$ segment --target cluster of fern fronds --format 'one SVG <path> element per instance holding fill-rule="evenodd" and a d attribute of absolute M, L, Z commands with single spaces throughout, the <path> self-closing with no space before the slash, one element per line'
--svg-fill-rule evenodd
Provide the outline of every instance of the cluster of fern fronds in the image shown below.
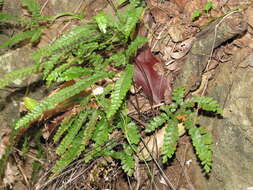
<path fill-rule="evenodd" d="M 148 41 L 146 38 L 140 37 L 130 40 L 130 36 L 134 31 L 137 23 L 144 9 L 140 7 L 138 1 L 132 0 L 129 6 L 124 12 L 117 13 L 116 18 L 112 23 L 113 16 L 103 13 L 98 14 L 92 21 L 84 23 L 74 28 L 69 32 L 63 35 L 52 44 L 40 49 L 31 56 L 35 62 L 32 66 L 8 73 L 0 81 L 1 88 L 7 85 L 17 78 L 22 78 L 36 72 L 41 72 L 48 86 L 54 83 L 66 83 L 70 84 L 47 97 L 39 103 L 34 104 L 30 107 L 30 111 L 22 118 L 16 122 L 15 127 L 16 130 L 27 127 L 47 111 L 53 109 L 71 98 L 76 98 L 76 104 L 79 110 L 69 117 L 64 119 L 56 133 L 54 139 L 59 145 L 56 152 L 60 157 L 53 170 L 56 174 L 59 172 L 83 153 L 86 161 L 88 161 L 98 156 L 107 155 L 121 160 L 124 170 L 131 176 L 134 167 L 133 152 L 133 147 L 139 143 L 137 126 L 127 117 L 126 112 L 123 112 L 125 99 L 126 95 L 132 84 L 133 70 L 133 65 L 129 63 L 129 59 L 134 56 L 138 48 Z M 113 147 L 117 144 L 109 139 L 109 134 L 116 129 L 121 130 L 127 140 L 122 146 L 122 151 L 113 152 Z M 31 13 L 33 21 L 37 17 L 38 13 L 38 3 L 32 0 L 23 0 Z M 102 83 L 102 90 L 99 94 L 93 93 L 95 84 Z M 91 142 L 93 142 L 91 151 L 86 150 L 86 146 Z M 7 41 L 4 47 L 14 45 Z M 15 43 L 22 41 L 25 38 L 21 37 Z M 106 146 L 108 140 L 112 141 Z M 88 90 L 91 86 L 92 90 Z M 100 150 L 103 145 L 103 150 Z"/>
<path fill-rule="evenodd" d="M 154 118 L 149 122 L 148 126 L 145 130 L 146 133 L 150 133 L 161 127 L 165 127 L 165 132 L 163 145 L 161 153 L 164 164 L 173 156 L 176 150 L 178 140 L 180 136 L 186 131 L 190 136 L 197 155 L 200 160 L 204 170 L 206 173 L 210 172 L 212 163 L 212 157 L 213 143 L 212 134 L 205 127 L 200 125 L 199 111 L 203 111 L 212 112 L 218 114 L 222 114 L 222 111 L 217 101 L 210 97 L 201 96 L 197 97 L 193 97 L 189 99 L 184 100 L 184 94 L 185 90 L 184 87 L 178 87 L 174 89 L 172 96 L 173 103 L 165 106 L 161 108 L 162 113 Z"/>
<path fill-rule="evenodd" d="M 15 126 L 16 130 L 30 126 L 47 111 L 54 109 L 63 103 L 70 100 L 75 103 L 75 112 L 64 118 L 54 136 L 54 142 L 58 145 L 56 153 L 60 156 L 52 172 L 59 173 L 82 154 L 86 162 L 101 156 L 109 156 L 121 161 L 123 169 L 128 175 L 132 175 L 135 167 L 134 155 L 140 141 L 140 134 L 137 125 L 127 114 L 126 106 L 127 94 L 132 84 L 134 66 L 129 61 L 140 47 L 148 40 L 142 37 L 131 38 L 143 10 L 138 0 L 131 0 L 129 6 L 122 12 L 116 12 L 116 17 L 103 13 L 98 14 L 92 21 L 86 22 L 74 28 L 56 40 L 50 45 L 40 49 L 33 54 L 34 65 L 6 74 L 4 78 L 0 79 L 0 89 L 17 79 L 25 77 L 33 73 L 42 73 L 47 85 L 56 84 L 63 84 L 61 88 L 41 101 L 30 106 L 27 114 L 16 122 Z M 194 109 L 195 105 L 204 110 L 220 113 L 218 105 L 214 100 L 204 97 L 198 97 L 184 101 L 184 90 L 180 88 L 173 93 L 174 103 L 165 107 L 163 113 L 152 120 L 146 132 L 150 133 L 162 125 L 166 125 L 166 131 L 162 153 L 164 162 L 171 158 L 176 149 L 176 144 L 179 137 L 177 126 L 181 121 L 191 137 L 198 156 L 207 172 L 211 169 L 212 138 L 203 127 L 196 127 L 196 117 L 198 113 Z M 27 34 L 32 42 L 39 39 L 41 29 L 38 24 L 41 18 L 39 14 L 39 4 L 32 0 L 22 0 L 24 4 L 31 13 L 31 28 L 20 35 L 12 42 L 6 42 L 2 47 L 10 46 L 23 40 Z M 121 144 L 121 148 L 113 149 L 118 145 L 117 138 L 112 138 L 113 131 L 120 131 L 124 140 Z M 186 118 L 181 120 L 179 116 Z"/>

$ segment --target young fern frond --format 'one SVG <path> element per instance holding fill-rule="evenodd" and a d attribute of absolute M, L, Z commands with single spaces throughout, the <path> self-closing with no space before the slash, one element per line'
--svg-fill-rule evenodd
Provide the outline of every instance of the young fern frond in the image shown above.
<path fill-rule="evenodd" d="M 58 155 L 62 155 L 68 150 L 71 145 L 72 142 L 78 133 L 82 126 L 88 116 L 89 112 L 88 110 L 83 110 L 85 111 L 80 112 L 80 114 L 75 117 L 75 120 L 73 124 L 72 124 L 70 129 L 69 129 L 67 134 L 63 139 L 58 147 L 57 146 L 56 152 Z"/>
<path fill-rule="evenodd" d="M 112 117 L 117 111 L 121 105 L 124 98 L 125 98 L 126 94 L 130 88 L 132 83 L 133 71 L 133 66 L 131 65 L 127 65 L 127 66 L 124 73 L 122 73 L 120 78 L 116 83 L 114 89 L 114 90 L 112 93 L 111 104 L 108 111 L 107 112 L 107 118 L 109 119 L 113 118 Z"/>
<path fill-rule="evenodd" d="M 162 153 L 162 157 L 163 163 L 165 163 L 172 157 L 176 150 L 177 142 L 179 138 L 177 122 L 173 122 L 171 120 L 169 124 L 167 124 L 165 131 L 164 140 L 161 155 Z"/>
<path fill-rule="evenodd" d="M 35 64 L 18 70 L 15 70 L 11 72 L 4 75 L 3 78 L 0 78 L 0 88 L 2 88 L 6 86 L 12 82 L 18 79 L 21 79 L 27 76 L 31 75 L 31 73 L 33 73 L 37 72 L 37 65 Z"/>
<path fill-rule="evenodd" d="M 38 118 L 44 111 L 52 109 L 59 103 L 60 103 L 69 98 L 75 95 L 80 93 L 80 92 L 88 87 L 92 84 L 101 79 L 108 77 L 108 74 L 103 73 L 99 73 L 90 77 L 77 81 L 74 85 L 67 87 L 54 94 L 53 95 L 46 98 L 37 106 L 29 113 L 18 121 L 16 124 L 15 128 L 17 129 L 19 128 L 27 125 L 32 121 Z"/>

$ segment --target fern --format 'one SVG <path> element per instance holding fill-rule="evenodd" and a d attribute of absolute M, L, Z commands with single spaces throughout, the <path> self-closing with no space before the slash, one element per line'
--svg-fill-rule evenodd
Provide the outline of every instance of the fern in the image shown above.
<path fill-rule="evenodd" d="M 86 110 L 84 110 L 78 115 L 73 119 L 75 120 L 74 122 L 70 129 L 69 129 L 67 134 L 61 142 L 59 146 L 57 147 L 56 152 L 59 155 L 63 155 L 70 146 L 73 140 L 78 133 L 82 126 L 82 125 L 85 121 L 88 116 L 89 112 Z"/>
<path fill-rule="evenodd" d="M 61 123 L 60 127 L 58 128 L 56 133 L 53 138 L 54 142 L 54 143 L 58 142 L 60 138 L 61 138 L 65 131 L 66 132 L 70 127 L 70 125 L 71 127 L 74 121 L 75 121 L 76 117 L 71 116 L 64 118 L 64 119 Z"/>
<path fill-rule="evenodd" d="M 178 127 L 180 123 L 184 125 L 183 131 L 187 130 L 192 139 L 193 146 L 195 147 L 196 153 L 201 162 L 206 173 L 210 172 L 211 168 L 212 158 L 212 135 L 207 133 L 207 130 L 203 127 L 196 127 L 199 125 L 198 112 L 199 109 L 219 114 L 223 113 L 217 102 L 213 98 L 207 97 L 195 97 L 185 100 L 184 99 L 185 87 L 178 87 L 173 90 L 172 97 L 173 103 L 169 105 L 163 107 L 160 109 L 164 112 L 154 118 L 149 122 L 148 126 L 145 130 L 146 134 L 152 132 L 162 125 L 166 125 L 162 150 L 161 154 L 164 163 L 168 161 L 174 154 L 176 150 L 177 142 L 182 129 Z"/>
<path fill-rule="evenodd" d="M 2 88 L 6 86 L 12 82 L 18 79 L 21 79 L 29 75 L 31 75 L 31 73 L 35 73 L 37 70 L 37 65 L 33 65 L 17 70 L 13 71 L 4 75 L 3 78 L 0 79 L 0 88 Z"/>
<path fill-rule="evenodd" d="M 177 122 L 172 122 L 167 125 L 165 130 L 164 141 L 161 154 L 162 154 L 163 163 L 165 163 L 172 157 L 175 152 L 177 144 L 177 142 L 179 138 Z"/>
<path fill-rule="evenodd" d="M 191 103 L 197 103 L 199 108 L 204 110 L 207 111 L 215 112 L 219 114 L 222 114 L 222 110 L 219 105 L 217 101 L 210 97 L 201 96 L 197 96 L 190 99 L 190 100 L 186 102 L 186 106 L 191 105 L 193 104 Z"/>
<path fill-rule="evenodd" d="M 140 141 L 140 137 L 141 137 L 137 127 L 135 123 L 131 122 L 126 125 L 124 125 L 124 135 L 126 136 L 126 140 L 127 139 L 129 144 L 131 145 L 135 144 L 133 145 L 137 145 Z"/>
<path fill-rule="evenodd" d="M 74 48 L 77 46 L 74 46 L 79 44 L 76 44 L 82 40 L 87 42 L 85 43 L 88 43 L 96 41 L 101 38 L 101 34 L 98 33 L 98 31 L 95 26 L 91 24 L 87 24 L 85 25 L 78 26 L 72 29 L 69 33 L 65 34 L 58 39 L 51 45 L 38 50 L 37 52 L 33 54 L 33 56 L 34 60 L 39 61 L 41 58 L 50 56 L 58 52 L 66 50 L 70 50 L 71 47 Z"/>
<path fill-rule="evenodd" d="M 176 102 L 175 103 L 178 105 L 181 105 L 182 104 L 184 100 L 184 96 L 185 88 L 183 86 L 180 86 L 176 87 L 173 91 L 172 96 L 172 100 Z"/>
<path fill-rule="evenodd" d="M 128 39 L 130 35 L 134 30 L 139 19 L 144 10 L 142 7 L 135 8 L 133 5 L 129 7 L 124 11 L 126 12 L 117 15 L 119 19 L 122 22 L 117 22 L 116 21 L 115 26 L 118 30 L 120 32 L 124 35 L 125 39 Z"/>
<path fill-rule="evenodd" d="M 203 167 L 206 173 L 209 173 L 211 169 L 212 160 L 212 156 L 213 144 L 212 135 L 207 133 L 206 129 L 203 127 L 198 128 L 194 126 L 189 129 L 189 133 L 192 139 L 193 146 L 195 147 L 196 153 L 201 162 L 201 164 L 205 167 Z"/>
<path fill-rule="evenodd" d="M 88 143 L 89 141 L 92 137 L 93 133 L 95 130 L 95 126 L 96 126 L 99 114 L 97 110 L 93 110 L 92 117 L 91 115 L 90 120 L 89 122 L 85 128 L 84 131 L 84 135 L 82 143 L 82 147 L 83 146 L 85 147 Z"/>
<path fill-rule="evenodd" d="M 98 117 L 98 112 L 97 110 L 93 110 L 93 112 L 90 118 L 90 120 L 87 124 L 84 129 L 79 132 L 79 135 L 76 135 L 80 129 L 88 113 L 87 112 L 83 112 L 79 115 L 78 120 L 76 120 L 74 124 L 72 129 L 68 131 L 68 133 L 63 140 L 58 148 L 58 152 L 56 152 L 63 156 L 58 160 L 54 169 L 53 170 L 54 174 L 59 172 L 74 160 L 78 158 L 81 153 L 85 150 L 85 147 L 90 139 L 91 139 L 93 132 L 95 129 L 96 124 Z"/>
<path fill-rule="evenodd" d="M 126 56 L 124 51 L 120 51 L 118 52 L 113 54 L 107 61 L 109 63 L 115 63 L 115 66 L 125 66 L 128 62 L 128 58 Z"/>
<path fill-rule="evenodd" d="M 135 166 L 135 162 L 133 156 L 133 152 L 132 148 L 128 145 L 127 144 L 123 144 L 123 146 L 124 150 L 120 152 L 116 152 L 112 151 L 108 153 L 109 155 L 110 156 L 121 161 L 122 167 L 122 168 L 128 176 L 132 176 L 132 175 L 134 171 Z"/>
<path fill-rule="evenodd" d="M 0 13 L 0 23 L 9 23 L 10 21 L 19 22 L 19 18 L 17 17 L 12 16 L 5 13 Z"/>
<path fill-rule="evenodd" d="M 167 120 L 167 116 L 168 117 L 165 113 L 161 113 L 161 114 L 155 117 L 151 120 L 147 126 L 147 128 L 145 130 L 146 133 L 150 133 L 154 131 L 159 127 L 163 125 Z"/>
<path fill-rule="evenodd" d="M 23 0 L 21 1 L 23 6 L 27 7 L 27 8 L 32 14 L 32 19 L 36 20 L 37 19 L 40 17 L 40 5 L 37 1 L 33 0 Z"/>
<path fill-rule="evenodd" d="M 109 127 L 108 122 L 107 122 L 105 117 L 103 117 L 99 122 L 97 125 L 97 126 L 92 137 L 92 139 L 95 143 L 95 146 L 99 146 L 105 144 L 109 139 L 109 133 L 110 133 L 112 129 Z"/>
<path fill-rule="evenodd" d="M 46 98 L 37 106 L 29 113 L 18 121 L 16 124 L 16 129 L 21 128 L 19 127 L 25 126 L 40 116 L 44 111 L 49 110 L 53 108 L 59 103 L 79 93 L 86 88 L 95 82 L 99 80 L 108 76 L 108 74 L 102 73 L 101 74 L 97 74 L 93 76 L 77 81 L 74 85 L 67 87 L 54 94 L 53 95 Z"/>
<path fill-rule="evenodd" d="M 85 76 L 93 74 L 95 72 L 92 69 L 88 68 L 84 68 L 80 66 L 73 66 L 71 67 L 64 72 L 59 74 L 60 75 L 57 79 L 57 82 L 67 81 L 72 80 L 78 78 L 82 77 L 80 76 Z"/>
<path fill-rule="evenodd" d="M 40 30 L 40 28 L 32 30 L 30 30 L 16 34 L 1 45 L 0 44 L 0 48 L 5 48 L 13 46 L 13 45 L 21 42 L 25 40 L 31 39 L 35 36 L 33 35 L 37 35 L 37 34 Z"/>
<path fill-rule="evenodd" d="M 80 131 L 79 133 L 74 139 L 71 145 L 71 148 L 63 155 L 62 155 L 61 159 L 59 159 L 56 163 L 56 164 L 53 169 L 52 168 L 53 173 L 57 174 L 58 173 L 74 160 L 78 157 L 79 157 L 82 152 L 85 148 L 82 144 L 84 134 L 83 131 Z"/>
<path fill-rule="evenodd" d="M 100 70 L 104 68 L 104 63 L 103 65 L 104 61 L 104 58 L 100 55 L 96 53 L 93 52 L 89 57 L 88 55 L 88 59 L 90 63 L 94 66 L 95 70 L 99 71 Z"/>
<path fill-rule="evenodd" d="M 148 39 L 144 37 L 140 36 L 137 36 L 137 38 L 131 42 L 132 43 L 129 45 L 127 50 L 126 51 L 127 58 L 128 57 L 134 56 L 134 55 L 137 51 L 144 43 L 148 42 Z"/>
<path fill-rule="evenodd" d="M 110 119 L 117 111 L 121 105 L 122 103 L 122 101 L 128 91 L 130 87 L 132 82 L 133 72 L 133 66 L 128 64 L 124 73 L 123 72 L 119 80 L 116 82 L 114 90 L 112 93 L 111 104 L 108 111 L 107 112 L 107 118 Z"/>

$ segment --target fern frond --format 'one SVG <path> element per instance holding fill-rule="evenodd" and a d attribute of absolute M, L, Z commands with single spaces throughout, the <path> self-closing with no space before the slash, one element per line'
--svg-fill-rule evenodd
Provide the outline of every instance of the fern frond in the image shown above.
<path fill-rule="evenodd" d="M 164 113 L 161 113 L 161 114 L 155 117 L 151 120 L 147 126 L 146 130 L 145 128 L 145 133 L 150 133 L 154 131 L 161 126 L 168 120 L 168 116 Z"/>
<path fill-rule="evenodd" d="M 30 42 L 33 43 L 34 43 L 38 42 L 42 34 L 43 27 L 40 27 L 36 28 L 36 31 L 31 38 Z"/>
<path fill-rule="evenodd" d="M 32 14 L 32 19 L 36 20 L 36 19 L 40 17 L 40 5 L 37 1 L 33 0 L 23 0 L 21 1 L 23 6 L 27 7 L 27 8 Z"/>
<path fill-rule="evenodd" d="M 122 169 L 123 169 L 125 173 L 127 173 L 128 176 L 132 176 L 132 175 L 134 171 L 135 166 L 135 162 L 133 156 L 133 152 L 129 145 L 124 144 L 124 150 L 121 152 L 116 152 L 112 151 L 108 153 L 112 158 L 117 159 L 121 161 Z"/>
<path fill-rule="evenodd" d="M 4 75 L 3 78 L 0 79 L 0 88 L 2 88 L 6 86 L 12 82 L 18 79 L 21 79 L 27 76 L 31 75 L 31 73 L 33 73 L 37 72 L 37 65 L 35 64 L 18 70 L 15 70 L 11 72 Z"/>
<path fill-rule="evenodd" d="M 67 81 L 72 80 L 78 78 L 80 78 L 82 76 L 86 76 L 90 75 L 94 73 L 93 69 L 89 68 L 85 68 L 80 66 L 73 66 L 71 67 L 61 74 L 60 75 L 58 79 L 57 78 L 57 82 Z"/>
<path fill-rule="evenodd" d="M 127 173 L 128 176 L 132 176 L 135 168 L 135 161 L 133 157 L 133 155 L 123 154 L 121 159 L 122 169 L 123 169 L 125 173 Z"/>
<path fill-rule="evenodd" d="M 128 60 L 126 56 L 124 51 L 120 51 L 116 53 L 115 53 L 107 60 L 109 64 L 110 63 L 112 62 L 116 63 L 115 66 L 119 66 L 123 65 L 123 66 L 127 64 L 128 62 Z"/>
<path fill-rule="evenodd" d="M 17 17 L 12 16 L 5 13 L 0 13 L 0 23 L 7 23 L 11 21 L 18 22 L 19 22 L 19 18 Z"/>
<path fill-rule="evenodd" d="M 208 173 L 209 173 L 211 169 L 212 159 L 213 142 L 212 135 L 207 133 L 207 130 L 203 127 L 198 128 L 194 126 L 189 129 L 189 135 L 191 136 L 193 145 L 195 147 L 196 153 L 201 162 L 201 163 L 204 167 L 205 172 Z"/>
<path fill-rule="evenodd" d="M 45 80 L 48 82 L 46 82 L 47 86 L 50 86 L 53 82 L 57 81 L 57 80 L 61 74 L 63 72 L 71 66 L 71 64 L 70 63 L 67 63 L 63 64 L 59 66 L 50 73 Z"/>
<path fill-rule="evenodd" d="M 90 56 L 87 57 L 89 58 L 87 58 L 90 63 L 94 66 L 95 70 L 100 70 L 105 68 L 104 64 L 103 64 L 105 60 L 104 59 L 101 55 L 98 54 L 93 52 Z"/>
<path fill-rule="evenodd" d="M 23 101 L 25 108 L 29 111 L 30 111 L 36 106 L 40 103 L 36 100 L 28 97 L 24 97 Z"/>
<path fill-rule="evenodd" d="M 70 127 L 66 136 L 65 136 L 58 147 L 57 146 L 56 152 L 58 155 L 62 155 L 64 154 L 66 150 L 68 150 L 73 140 L 76 136 L 81 128 L 83 124 L 86 120 L 87 116 L 88 118 L 89 111 L 85 110 L 80 113 L 80 114 L 75 117 L 75 121 L 74 122 L 72 126 L 71 124 L 71 129 Z"/>
<path fill-rule="evenodd" d="M 162 151 L 162 155 L 163 163 L 165 163 L 172 157 L 176 150 L 177 142 L 179 138 L 177 122 L 174 122 L 170 121 L 170 122 L 166 127 L 165 131 L 163 144 Z"/>
<path fill-rule="evenodd" d="M 136 145 L 140 142 L 140 138 L 141 136 L 139 132 L 136 124 L 132 122 L 128 123 L 128 124 L 124 126 L 124 136 L 125 134 L 127 141 L 128 139 L 128 143 L 131 145 L 134 144 Z"/>
<path fill-rule="evenodd" d="M 21 33 L 16 34 L 12 37 L 6 41 L 1 45 L 0 44 L 0 48 L 5 48 L 10 47 L 21 42 L 25 40 L 30 39 L 37 33 L 38 33 L 38 30 L 40 29 L 33 29 L 35 30 L 30 30 L 23 32 L 19 32 Z"/>
<path fill-rule="evenodd" d="M 127 65 L 127 66 L 124 73 L 123 72 L 119 80 L 116 82 L 114 90 L 112 93 L 111 104 L 108 111 L 107 112 L 107 118 L 110 119 L 117 111 L 121 105 L 122 103 L 122 101 L 126 95 L 126 94 L 130 88 L 132 83 L 133 71 L 133 65 Z"/>
<path fill-rule="evenodd" d="M 83 139 L 82 143 L 83 144 L 81 145 L 85 147 L 88 143 L 89 141 L 92 137 L 93 133 L 95 129 L 95 128 L 98 118 L 99 114 L 98 116 L 98 111 L 96 110 L 92 110 L 92 112 L 93 112 L 91 117 L 90 118 L 89 124 L 88 122 L 86 126 L 85 126 Z"/>
<path fill-rule="evenodd" d="M 43 70 L 43 75 L 44 75 L 43 77 L 45 80 L 48 75 L 53 69 L 56 64 L 59 63 L 62 57 L 62 54 L 53 54 L 48 60 L 40 64 L 40 70 Z"/>
<path fill-rule="evenodd" d="M 115 23 L 118 25 L 116 26 L 118 29 L 118 30 L 123 33 L 126 39 L 128 39 L 130 35 L 133 31 L 135 29 L 136 25 L 138 22 L 140 17 L 144 10 L 142 7 L 134 8 L 130 6 L 131 7 L 128 7 L 124 13 L 120 14 L 118 14 L 118 17 L 121 19 L 119 20 L 124 22 Z"/>
<path fill-rule="evenodd" d="M 77 81 L 74 85 L 67 87 L 54 94 L 53 95 L 46 98 L 37 106 L 29 113 L 18 121 L 15 126 L 16 129 L 20 128 L 20 127 L 28 125 L 30 122 L 38 118 L 44 111 L 52 109 L 59 103 L 79 93 L 83 90 L 85 89 L 95 82 L 108 76 L 109 75 L 104 73 L 100 73 L 90 77 Z"/>
<path fill-rule="evenodd" d="M 78 26 L 74 28 L 68 33 L 63 35 L 58 39 L 51 45 L 40 49 L 36 52 L 33 55 L 34 60 L 39 61 L 41 58 L 50 56 L 51 55 L 56 53 L 57 52 L 68 51 L 72 49 L 70 48 L 74 48 L 79 44 L 77 43 L 82 43 L 85 41 L 86 43 L 98 41 L 101 37 L 101 35 L 98 31 L 96 27 L 93 26 L 95 25 L 90 24 L 86 24 L 84 25 Z"/>
<path fill-rule="evenodd" d="M 188 103 L 197 103 L 199 108 L 204 110 L 206 111 L 210 111 L 215 112 L 219 114 L 222 114 L 222 110 L 219 105 L 217 101 L 211 97 L 200 96 L 196 96 L 192 98 L 188 101 L 186 101 L 186 105 Z"/>
<path fill-rule="evenodd" d="M 80 131 L 79 133 L 74 139 L 71 145 L 71 148 L 67 151 L 64 154 L 56 163 L 56 164 L 53 169 L 53 173 L 57 174 L 70 164 L 73 161 L 80 156 L 80 155 L 85 148 L 82 144 L 84 134 L 83 131 Z"/>
<path fill-rule="evenodd" d="M 184 99 L 185 88 L 183 86 L 179 86 L 175 88 L 172 93 L 172 100 L 176 102 L 176 104 L 181 105 L 183 103 Z"/>
<path fill-rule="evenodd" d="M 95 20 L 101 32 L 105 33 L 107 32 L 107 28 L 110 24 L 111 20 L 109 17 L 109 15 L 103 12 L 101 12 L 95 16 Z"/>
<path fill-rule="evenodd" d="M 73 123 L 76 118 L 77 117 L 73 117 L 72 115 L 69 116 L 64 118 L 56 132 L 56 133 L 53 138 L 54 142 L 54 143 L 58 142 L 60 138 L 61 138 L 64 133 L 65 132 L 71 127 Z"/>
<path fill-rule="evenodd" d="M 95 142 L 95 146 L 99 146 L 102 145 L 109 140 L 109 133 L 110 133 L 112 129 L 110 128 L 108 123 L 105 117 L 101 117 L 103 118 L 98 122 L 95 130 L 92 136 L 92 140 Z"/>
<path fill-rule="evenodd" d="M 147 42 L 148 42 L 148 39 L 144 37 L 140 36 L 136 36 L 138 37 L 133 41 L 131 43 L 128 47 L 126 51 L 127 58 L 128 57 L 134 56 L 137 51 L 141 46 Z"/>

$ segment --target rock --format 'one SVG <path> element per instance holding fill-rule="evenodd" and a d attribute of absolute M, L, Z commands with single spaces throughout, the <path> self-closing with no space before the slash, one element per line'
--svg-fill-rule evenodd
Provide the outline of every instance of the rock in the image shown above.
<path fill-rule="evenodd" d="M 205 118 L 203 122 L 214 134 L 214 143 L 213 168 L 209 178 L 201 189 L 211 190 L 215 189 L 244 190 L 253 185 L 253 150 L 252 152 L 253 144 L 253 103 L 253 79 L 252 75 L 253 69 L 252 67 L 243 68 L 239 67 L 235 70 L 232 66 L 232 62 L 222 63 L 218 74 L 215 79 L 209 86 L 208 95 L 218 100 L 219 104 L 224 107 L 223 119 Z M 200 171 L 197 167 L 194 172 L 196 176 L 201 176 Z M 205 179 L 202 174 L 203 179 L 201 181 Z"/>
<path fill-rule="evenodd" d="M 246 16 L 248 24 L 252 27 L 253 27 L 253 6 L 249 6 L 249 7 L 246 11 Z"/>
<path fill-rule="evenodd" d="M 30 57 L 33 51 L 30 46 L 24 46 L 26 47 L 18 48 L 19 49 L 9 51 L 5 54 L 1 56 L 0 57 L 0 78 L 2 78 L 6 73 L 29 66 L 33 64 L 33 62 Z M 28 85 L 28 83 L 31 83 L 37 81 L 39 77 L 38 75 L 30 75 L 32 76 L 28 78 L 30 79 L 18 79 L 14 81 L 13 82 L 15 86 L 16 87 L 20 87 Z"/>

